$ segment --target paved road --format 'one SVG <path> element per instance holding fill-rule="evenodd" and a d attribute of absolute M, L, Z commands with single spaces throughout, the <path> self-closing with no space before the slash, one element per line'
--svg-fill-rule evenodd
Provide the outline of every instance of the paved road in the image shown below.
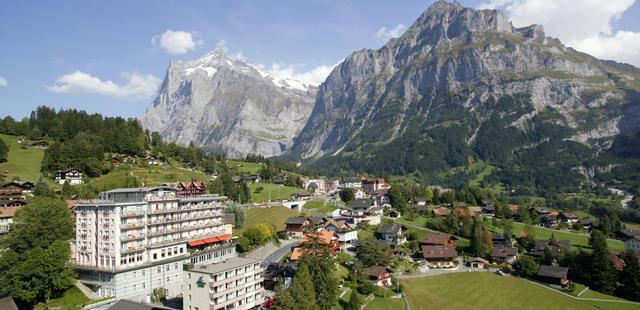
<path fill-rule="evenodd" d="M 276 262 L 278 261 L 288 253 L 292 250 L 290 249 L 297 246 L 301 243 L 299 241 L 295 241 L 293 242 L 289 242 L 286 244 L 282 243 L 280 248 L 278 248 L 266 256 L 263 260 L 265 263 L 268 262 Z"/>

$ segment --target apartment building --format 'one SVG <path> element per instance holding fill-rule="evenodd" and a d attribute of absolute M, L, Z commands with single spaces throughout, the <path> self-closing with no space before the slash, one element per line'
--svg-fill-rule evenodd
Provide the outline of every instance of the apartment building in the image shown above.
<path fill-rule="evenodd" d="M 264 301 L 264 290 L 263 286 L 264 276 L 264 268 L 260 261 L 254 259 L 239 257 L 235 257 L 222 262 L 203 265 L 185 265 L 183 280 L 183 309 L 190 310 L 249 309 L 261 305 Z"/>
<path fill-rule="evenodd" d="M 181 292 L 183 264 L 192 263 L 197 264 L 221 260 L 235 256 L 235 244 L 231 236 L 231 225 L 224 225 L 224 202 L 227 197 L 214 195 L 182 198 L 177 195 L 177 189 L 172 187 L 117 189 L 101 193 L 99 200 L 79 201 L 75 205 L 76 223 L 76 235 L 74 257 L 79 276 L 79 280 L 91 288 L 97 297 L 107 297 L 124 298 L 136 301 L 150 302 L 154 288 L 164 290 L 168 297 L 178 296 Z"/>

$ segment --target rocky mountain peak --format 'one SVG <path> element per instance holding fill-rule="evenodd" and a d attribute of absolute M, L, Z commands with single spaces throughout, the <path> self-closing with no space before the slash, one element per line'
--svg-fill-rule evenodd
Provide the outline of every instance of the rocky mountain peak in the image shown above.
<path fill-rule="evenodd" d="M 547 152 L 551 149 L 582 147 L 607 148 L 616 136 L 639 129 L 640 107 L 631 108 L 625 105 L 631 89 L 636 93 L 640 88 L 636 80 L 640 74 L 621 65 L 602 61 L 564 46 L 560 41 L 546 36 L 541 25 L 515 28 L 506 16 L 498 10 L 478 10 L 442 0 L 429 7 L 400 37 L 393 39 L 378 50 L 367 49 L 354 52 L 335 68 L 320 87 L 312 115 L 295 142 L 291 156 L 311 163 L 340 171 L 350 168 L 372 173 L 427 173 L 450 166 L 464 165 L 474 156 L 481 160 L 507 162 L 525 150 Z M 508 132 L 513 143 L 499 138 Z M 492 145 L 497 139 L 509 146 Z M 545 143 L 555 138 L 554 146 Z M 576 167 L 564 167 L 566 173 Z M 505 150 L 497 156 L 495 149 Z"/>
<path fill-rule="evenodd" d="M 228 56 L 222 49 L 216 49 L 196 59 L 172 61 L 156 98 L 142 119 L 143 126 L 153 131 L 158 131 L 165 139 L 186 145 L 192 142 L 205 149 L 225 152 L 233 156 L 242 156 L 251 153 L 267 156 L 279 155 L 286 150 L 297 133 L 301 130 L 311 111 L 317 88 L 311 85 L 285 77 L 277 77 L 260 66 L 247 63 L 243 60 Z"/>

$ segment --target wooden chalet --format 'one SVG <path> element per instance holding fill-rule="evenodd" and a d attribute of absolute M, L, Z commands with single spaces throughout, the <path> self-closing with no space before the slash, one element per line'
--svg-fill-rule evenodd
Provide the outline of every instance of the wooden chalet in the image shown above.
<path fill-rule="evenodd" d="M 565 267 L 552 266 L 548 265 L 541 265 L 537 273 L 537 278 L 541 281 L 547 283 L 556 285 L 560 285 L 564 287 L 571 284 L 571 282 L 568 278 L 568 274 L 569 268 Z"/>
<path fill-rule="evenodd" d="M 176 187 L 178 190 L 178 195 L 183 197 L 198 196 L 202 195 L 206 193 L 206 187 L 203 182 L 179 182 Z"/>
<path fill-rule="evenodd" d="M 455 267 L 458 254 L 454 245 L 424 245 L 420 248 L 422 249 L 423 256 L 426 262 L 429 267 L 442 268 L 448 268 Z"/>
<path fill-rule="evenodd" d="M 392 284 L 391 279 L 393 273 L 391 269 L 383 266 L 371 266 L 373 267 L 365 268 L 365 272 L 370 280 L 376 284 L 377 286 L 386 287 L 390 286 Z"/>
<path fill-rule="evenodd" d="M 455 236 L 450 234 L 442 233 L 433 233 L 435 234 L 430 234 L 426 235 L 420 243 L 422 245 L 435 245 L 450 246 L 450 245 L 455 247 L 456 240 L 458 240 L 459 239 Z"/>

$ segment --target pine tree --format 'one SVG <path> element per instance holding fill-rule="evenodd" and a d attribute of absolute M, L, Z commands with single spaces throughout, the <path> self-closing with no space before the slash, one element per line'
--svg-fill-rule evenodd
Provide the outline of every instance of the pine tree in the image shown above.
<path fill-rule="evenodd" d="M 329 251 L 328 246 L 321 244 L 321 246 L 315 249 L 310 249 L 309 252 L 315 254 L 305 255 L 302 259 L 308 267 L 313 281 L 317 302 L 321 309 L 325 310 L 335 308 L 338 300 L 338 285 L 334 276 L 334 260 L 328 255 Z"/>
<path fill-rule="evenodd" d="M 45 180 L 43 175 L 40 175 L 37 183 L 36 184 L 33 192 L 35 196 L 48 196 L 50 195 L 50 191 L 48 185 Z"/>
<path fill-rule="evenodd" d="M 275 301 L 274 305 L 275 309 L 282 310 L 297 310 L 296 304 L 288 289 L 280 282 L 276 288 L 276 294 Z"/>
<path fill-rule="evenodd" d="M 591 259 L 591 287 L 594 289 L 603 293 L 610 294 L 615 290 L 616 284 L 616 275 L 614 266 L 609 258 L 610 254 L 607 245 L 605 236 L 601 231 L 594 230 L 589 241 L 589 244 L 592 250 Z"/>
<path fill-rule="evenodd" d="M 623 256 L 623 260 L 625 264 L 624 268 L 620 277 L 620 280 L 622 284 L 621 292 L 624 297 L 628 299 L 636 301 L 640 301 L 640 264 L 637 256 L 634 252 L 630 251 L 626 251 Z"/>
<path fill-rule="evenodd" d="M 315 291 L 310 273 L 307 264 L 303 262 L 301 262 L 291 284 L 290 293 L 296 305 L 297 309 L 306 310 L 315 310 L 320 309 L 319 305 L 316 302 L 316 298 Z"/>

